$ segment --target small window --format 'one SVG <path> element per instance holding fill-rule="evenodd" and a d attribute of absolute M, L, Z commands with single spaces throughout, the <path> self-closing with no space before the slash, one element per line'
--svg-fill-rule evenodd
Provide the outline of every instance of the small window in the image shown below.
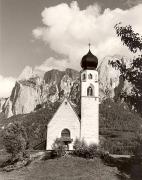
<path fill-rule="evenodd" d="M 86 79 L 86 74 L 83 74 L 82 76 L 82 80 L 85 81 Z"/>
<path fill-rule="evenodd" d="M 93 96 L 93 91 L 92 87 L 89 86 L 87 90 L 87 96 Z"/>
<path fill-rule="evenodd" d="M 91 73 L 88 75 L 88 79 L 92 79 L 93 77 Z"/>

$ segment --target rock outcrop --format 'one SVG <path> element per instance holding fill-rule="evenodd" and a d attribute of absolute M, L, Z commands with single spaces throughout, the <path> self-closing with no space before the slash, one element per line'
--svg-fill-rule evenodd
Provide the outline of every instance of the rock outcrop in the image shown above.
<path fill-rule="evenodd" d="M 38 76 L 35 75 L 30 77 L 29 79 L 20 79 L 20 80 L 16 82 L 15 86 L 12 91 L 11 95 L 2 106 L 4 112 L 7 118 L 13 115 L 29 113 L 40 107 L 42 107 L 45 102 L 46 104 L 49 100 L 52 104 L 65 96 L 70 96 L 70 94 L 74 81 L 79 77 L 79 73 L 77 71 L 70 69 L 66 69 L 66 71 L 53 70 L 46 72 L 43 78 L 42 79 Z"/>
<path fill-rule="evenodd" d="M 0 98 L 0 114 L 3 110 L 3 106 L 5 103 L 7 99 L 8 98 Z"/>
<path fill-rule="evenodd" d="M 5 115 L 5 117 L 9 118 L 9 117 L 13 116 L 12 109 L 12 101 L 11 103 L 10 98 L 7 98 L 7 99 L 2 108 L 4 110 L 2 111 Z"/>
<path fill-rule="evenodd" d="M 10 98 L 9 97 L 3 107 L 3 110 L 7 117 L 9 117 L 13 115 L 19 114 L 23 114 L 28 113 L 34 110 L 37 104 L 40 104 L 40 94 L 41 90 L 40 89 L 40 85 L 36 82 L 32 81 L 32 79 L 28 79 L 30 80 L 23 80 L 16 82 L 15 86 L 12 91 Z"/>
<path fill-rule="evenodd" d="M 120 71 L 117 69 L 113 67 L 112 68 L 111 61 L 115 62 L 116 61 L 122 62 L 128 65 L 129 65 L 130 61 L 128 59 L 121 56 L 109 56 L 104 58 L 98 68 L 99 78 L 99 86 L 100 100 L 102 100 L 108 98 L 118 98 L 116 97 L 120 95 L 120 92 L 125 91 L 128 93 L 130 93 L 131 87 L 130 83 L 127 83 L 129 82 L 123 80 L 120 76 Z"/>
<path fill-rule="evenodd" d="M 18 80 L 28 80 L 30 78 L 34 76 L 34 74 L 33 70 L 30 66 L 26 66 L 18 78 Z"/>

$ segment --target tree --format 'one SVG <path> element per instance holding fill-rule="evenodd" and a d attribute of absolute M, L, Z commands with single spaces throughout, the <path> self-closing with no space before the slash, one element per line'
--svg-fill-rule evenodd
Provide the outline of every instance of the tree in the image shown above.
<path fill-rule="evenodd" d="M 3 143 L 5 147 L 6 151 L 12 155 L 12 159 L 14 160 L 16 159 L 20 160 L 24 157 L 26 150 L 28 147 L 28 140 L 26 132 L 24 128 L 21 124 L 22 123 L 16 122 L 15 123 L 11 123 L 4 129 L 3 134 Z"/>
<path fill-rule="evenodd" d="M 128 26 L 122 26 L 120 22 L 119 24 L 116 24 L 114 28 L 115 28 L 117 34 L 121 39 L 121 40 L 125 46 L 126 45 L 129 48 L 131 52 L 135 53 L 140 52 L 140 55 L 137 55 L 137 57 L 133 59 L 132 64 L 131 62 L 130 67 L 126 67 L 126 65 L 125 64 L 120 62 L 121 61 L 111 62 L 111 63 L 113 67 L 117 67 L 120 71 L 121 75 L 122 76 L 124 80 L 126 80 L 132 84 L 132 91 L 130 95 L 128 95 L 125 93 L 122 94 L 122 95 L 124 99 L 131 107 L 132 108 L 142 115 L 142 53 L 141 55 L 142 47 L 142 36 L 141 36 L 137 33 L 135 33 L 130 25 Z"/>

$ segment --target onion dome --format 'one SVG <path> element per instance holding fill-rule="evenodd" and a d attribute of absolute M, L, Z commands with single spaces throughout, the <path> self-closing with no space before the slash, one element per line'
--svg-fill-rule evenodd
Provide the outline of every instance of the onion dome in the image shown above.
<path fill-rule="evenodd" d="M 90 48 L 89 51 L 86 55 L 84 55 L 81 62 L 81 66 L 84 70 L 87 69 L 93 70 L 97 68 L 98 62 L 98 58 L 94 55 L 91 53 Z"/>

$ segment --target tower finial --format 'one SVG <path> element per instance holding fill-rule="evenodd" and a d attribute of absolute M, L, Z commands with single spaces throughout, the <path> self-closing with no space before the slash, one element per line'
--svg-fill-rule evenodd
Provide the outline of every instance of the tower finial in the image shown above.
<path fill-rule="evenodd" d="M 90 41 L 88 45 L 89 47 L 89 52 L 90 50 L 91 45 Z"/>

